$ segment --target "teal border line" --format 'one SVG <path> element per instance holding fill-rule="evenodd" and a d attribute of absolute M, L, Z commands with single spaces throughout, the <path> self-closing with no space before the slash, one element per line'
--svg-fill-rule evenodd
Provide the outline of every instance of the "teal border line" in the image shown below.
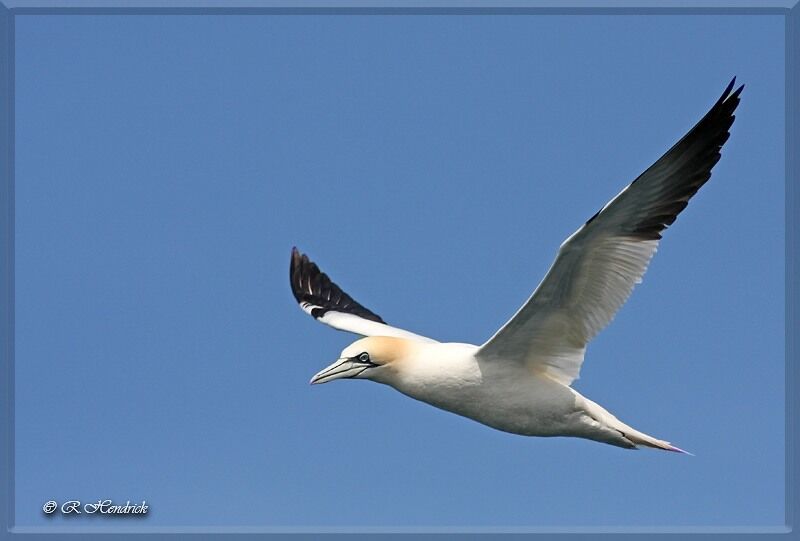
<path fill-rule="evenodd" d="M 785 472 L 786 478 L 786 523 L 790 529 L 794 527 L 799 505 L 796 498 L 796 493 L 800 480 L 797 469 L 798 458 L 797 437 L 797 410 L 800 403 L 797 396 L 798 380 L 796 342 L 800 327 L 797 320 L 798 296 L 797 255 L 800 251 L 800 238 L 797 234 L 797 213 L 800 208 L 800 192 L 797 187 L 800 170 L 797 155 L 800 144 L 800 109 L 797 104 L 800 91 L 800 65 L 797 60 L 800 53 L 800 4 L 796 4 L 786 15 L 786 45 L 785 57 L 786 83 L 786 131 L 785 142 L 786 146 L 785 257 L 785 302 L 786 392 L 785 434 L 787 439 Z"/>
<path fill-rule="evenodd" d="M 0 468 L 0 487 L 9 487 L 4 491 L 0 489 L 0 518 L 4 530 L 10 525 L 14 515 L 14 485 L 13 481 L 14 465 L 14 374 L 13 366 L 14 342 L 14 186 L 13 178 L 14 142 L 13 52 L 14 48 L 13 17 L 5 6 L 0 5 L 0 123 L 5 129 L 0 130 L 0 214 L 0 311 L 0 362 L 4 379 L 4 385 L 2 414 L 4 431 L 4 453 L 0 453 L 4 459 Z"/>
<path fill-rule="evenodd" d="M 228 8 L 214 7 L 205 8 L 147 7 L 100 7 L 52 8 L 28 7 L 10 8 L 12 15 L 167 15 L 303 15 L 497 15 L 605 15 L 609 16 L 634 14 L 639 15 L 686 15 L 767 15 L 786 14 L 789 9 L 777 7 L 766 7 L 696 8 L 690 9 L 683 7 L 503 7 L 464 7 L 460 8 L 440 7 L 320 7 L 232 7 Z"/>
<path fill-rule="evenodd" d="M 776 8 L 790 10 L 799 0 L 1 0 L 3 4 L 13 10 L 20 8 L 63 8 L 69 10 L 107 8 L 205 9 L 209 8 L 232 9 L 290 8 L 307 9 L 325 8 L 336 9 L 356 8 L 361 9 L 442 9 L 459 10 L 481 8 L 494 10 L 540 8 L 592 9 L 603 10 L 618 8 L 630 9 L 673 8 L 694 13 L 698 9 L 711 9 L 720 11 L 739 8 L 763 9 Z"/>
<path fill-rule="evenodd" d="M 656 534 L 695 539 L 712 534 L 736 537 L 740 541 L 779 535 L 785 538 L 800 538 L 794 527 L 799 508 L 795 497 L 800 478 L 797 473 L 797 409 L 800 404 L 797 397 L 796 338 L 800 333 L 797 317 L 798 299 L 797 255 L 800 251 L 800 238 L 797 233 L 800 193 L 796 185 L 800 170 L 797 153 L 800 148 L 800 65 L 800 2 L 789 8 L 752 0 L 749 7 L 733 1 L 729 6 L 690 8 L 669 0 L 660 0 L 661 6 L 625 6 L 621 0 L 600 0 L 593 6 L 568 6 L 566 1 L 557 7 L 536 5 L 518 7 L 476 7 L 476 1 L 463 0 L 463 7 L 398 7 L 389 0 L 374 6 L 349 6 L 344 2 L 323 2 L 322 6 L 304 5 L 287 0 L 285 6 L 237 7 L 202 6 L 204 0 L 193 0 L 194 6 L 175 7 L 166 0 L 161 0 L 165 7 L 132 7 L 121 0 L 116 6 L 79 7 L 80 0 L 64 1 L 59 7 L 20 5 L 9 8 L 0 0 L 0 126 L 7 128 L 0 131 L 0 292 L 0 368 L 4 376 L 2 410 L 4 444 L 0 469 L 0 539 L 50 540 L 53 535 L 76 540 L 109 538 L 123 541 L 144 536 L 176 535 L 196 540 L 238 536 L 268 535 L 272 538 L 315 539 L 319 537 L 349 539 L 355 534 L 360 538 L 397 539 L 411 535 L 437 539 L 490 538 L 502 535 L 525 537 L 558 535 L 573 538 L 586 535 L 611 540 L 623 535 L 627 538 Z M 58 531 L 48 528 L 14 528 L 14 271 L 14 24 L 16 15 L 180 15 L 184 14 L 203 15 L 293 15 L 314 14 L 337 15 L 580 15 L 660 15 L 683 14 L 706 15 L 785 15 L 786 131 L 785 245 L 786 451 L 786 526 L 769 528 L 669 528 L 469 528 L 338 528 L 327 530 L 316 528 L 172 527 L 136 528 L 128 526 L 113 530 L 92 528 Z"/>

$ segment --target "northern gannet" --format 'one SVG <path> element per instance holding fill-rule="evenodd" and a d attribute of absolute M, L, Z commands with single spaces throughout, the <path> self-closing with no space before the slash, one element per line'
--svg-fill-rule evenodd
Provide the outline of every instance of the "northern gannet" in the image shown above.
<path fill-rule="evenodd" d="M 570 386 L 579 374 L 588 342 L 608 324 L 642 278 L 665 229 L 671 225 L 690 199 L 709 178 L 728 136 L 743 85 L 732 93 L 735 77 L 706 115 L 666 153 L 563 242 L 549 271 L 525 304 L 485 344 L 444 343 L 388 325 L 381 317 L 355 301 L 304 255 L 293 247 L 290 265 L 290 280 L 293 293 L 301 308 L 317 320 L 335 328 L 364 336 L 344 349 L 337 360 L 311 378 L 312 385 L 346 378 L 371 380 L 388 385 L 413 398 L 506 432 L 530 436 L 567 436 L 584 438 L 631 449 L 643 446 L 684 453 L 681 449 L 630 427 Z"/>

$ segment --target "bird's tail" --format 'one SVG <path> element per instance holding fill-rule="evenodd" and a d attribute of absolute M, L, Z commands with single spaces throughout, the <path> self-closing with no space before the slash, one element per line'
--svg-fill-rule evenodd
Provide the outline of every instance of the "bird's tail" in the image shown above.
<path fill-rule="evenodd" d="M 677 447 L 666 441 L 658 439 L 631 428 L 623 423 L 620 422 L 621 427 L 615 429 L 622 431 L 624 437 L 629 440 L 637 446 L 642 446 L 690 455 L 690 456 L 694 456 L 693 454 Z"/>
<path fill-rule="evenodd" d="M 658 439 L 635 429 L 622 422 L 604 408 L 584 397 L 585 402 L 584 406 L 591 417 L 600 424 L 617 432 L 622 435 L 623 440 L 629 442 L 628 447 L 631 444 L 636 447 L 646 447 L 680 453 L 695 456 L 690 453 L 671 444 L 670 442 Z"/>

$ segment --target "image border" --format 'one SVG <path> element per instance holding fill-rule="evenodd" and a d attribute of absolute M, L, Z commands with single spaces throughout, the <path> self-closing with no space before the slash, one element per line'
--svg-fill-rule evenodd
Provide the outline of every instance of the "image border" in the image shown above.
<path fill-rule="evenodd" d="M 32 540 L 59 534 L 74 539 L 84 539 L 86 534 L 123 540 L 144 534 L 191 535 L 192 539 L 242 534 L 292 534 L 292 538 L 315 538 L 322 534 L 379 534 L 383 537 L 413 534 L 449 534 L 460 537 L 464 535 L 533 534 L 601 535 L 628 534 L 744 534 L 744 538 L 780 533 L 794 534 L 793 527 L 798 510 L 794 488 L 800 485 L 797 470 L 796 426 L 798 401 L 797 397 L 796 336 L 800 331 L 797 319 L 798 298 L 796 257 L 800 247 L 800 239 L 796 233 L 799 192 L 795 185 L 798 175 L 800 71 L 797 64 L 800 47 L 800 0 L 767 1 L 749 0 L 706 0 L 689 7 L 681 0 L 632 0 L 468 1 L 411 2 L 391 1 L 260 1 L 190 0 L 139 2 L 75 0 L 0 0 L 0 125 L 6 128 L 0 131 L 0 249 L 0 365 L 2 372 L 3 459 L 0 471 L 0 538 L 22 535 Z M 173 527 L 123 525 L 111 528 L 81 527 L 15 527 L 14 360 L 14 238 L 15 209 L 14 188 L 15 20 L 17 16 L 54 15 L 153 15 L 294 14 L 471 15 L 508 14 L 573 15 L 782 15 L 785 19 L 785 280 L 785 392 L 786 402 L 785 525 L 773 527 L 662 527 L 457 528 L 453 527 L 367 528 Z"/>

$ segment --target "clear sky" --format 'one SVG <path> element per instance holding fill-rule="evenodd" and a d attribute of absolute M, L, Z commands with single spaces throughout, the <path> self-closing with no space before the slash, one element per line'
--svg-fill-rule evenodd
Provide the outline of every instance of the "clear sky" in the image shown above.
<path fill-rule="evenodd" d="M 152 514 L 140 521 L 114 521 L 111 527 L 205 526 L 764 526 L 784 523 L 784 25 L 780 16 L 19 16 L 16 31 L 16 525 L 109 527 L 108 521 L 44 516 L 40 508 L 46 500 L 147 500 Z M 345 381 L 311 387 L 307 381 L 356 337 L 317 324 L 297 308 L 287 283 L 290 248 L 296 244 L 357 300 L 393 324 L 445 341 L 482 343 L 513 314 L 545 274 L 560 243 L 683 135 L 712 105 L 734 74 L 746 85 L 730 139 L 711 179 L 667 232 L 650 270 L 614 322 L 590 345 L 577 389 L 635 427 L 694 452 L 695 457 L 646 450 L 634 452 L 583 440 L 527 438 L 503 433 L 412 400 L 372 381 Z"/>

